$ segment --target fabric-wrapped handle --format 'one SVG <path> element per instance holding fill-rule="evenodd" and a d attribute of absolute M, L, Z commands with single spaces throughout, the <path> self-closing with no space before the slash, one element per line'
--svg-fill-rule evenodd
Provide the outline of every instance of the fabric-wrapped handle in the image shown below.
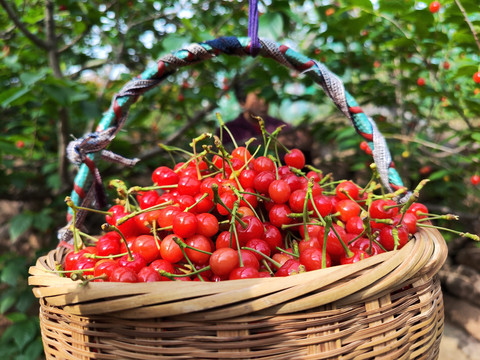
<path fill-rule="evenodd" d="M 127 160 L 104 150 L 123 126 L 127 117 L 130 106 L 135 103 L 140 95 L 161 83 L 168 76 L 176 72 L 179 68 L 195 64 L 222 54 L 241 56 L 252 56 L 250 51 L 251 39 L 247 37 L 222 37 L 201 43 L 193 43 L 185 48 L 161 57 L 156 64 L 128 82 L 114 97 L 110 107 L 101 120 L 95 132 L 88 134 L 70 143 L 67 150 L 70 161 L 80 166 L 74 181 L 74 186 L 71 196 L 74 203 L 86 206 L 92 202 L 96 186 L 98 191 L 100 178 L 95 164 L 99 157 L 103 156 L 115 161 L 133 165 L 137 160 Z M 379 131 L 373 119 L 367 116 L 355 100 L 345 89 L 342 81 L 323 64 L 299 53 L 286 46 L 267 39 L 260 39 L 260 47 L 258 56 L 270 58 L 287 67 L 305 74 L 322 87 L 325 92 L 345 116 L 350 119 L 357 132 L 367 141 L 372 151 L 373 158 L 380 176 L 382 183 L 388 191 L 392 192 L 396 189 L 403 187 L 402 181 L 395 168 L 385 140 Z"/>

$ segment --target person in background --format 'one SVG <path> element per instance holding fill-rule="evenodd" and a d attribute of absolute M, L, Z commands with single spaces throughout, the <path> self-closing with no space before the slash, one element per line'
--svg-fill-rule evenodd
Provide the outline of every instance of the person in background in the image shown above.
<path fill-rule="evenodd" d="M 263 139 L 258 117 L 262 118 L 264 122 L 266 131 L 271 133 L 281 126 L 283 126 L 278 138 L 279 142 L 289 149 L 297 148 L 303 151 L 305 155 L 307 163 L 310 159 L 310 151 L 312 140 L 308 133 L 300 129 L 296 129 L 290 124 L 269 115 L 269 102 L 262 93 L 262 90 L 255 86 L 255 80 L 251 79 L 233 82 L 233 90 L 236 98 L 242 110 L 240 114 L 234 119 L 226 122 L 226 126 L 235 139 L 238 146 L 242 145 L 251 138 L 257 138 L 250 146 L 257 146 L 263 144 Z M 217 129 L 217 137 L 221 134 L 223 143 L 227 148 L 231 147 L 233 143 L 229 134 L 225 130 Z M 267 94 L 271 89 L 265 89 Z M 280 152 L 284 152 L 280 146 L 279 148 Z"/>

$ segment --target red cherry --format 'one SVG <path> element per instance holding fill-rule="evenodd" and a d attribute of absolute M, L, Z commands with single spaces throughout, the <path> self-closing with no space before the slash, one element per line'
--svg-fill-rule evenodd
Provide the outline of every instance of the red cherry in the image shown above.
<path fill-rule="evenodd" d="M 119 258 L 118 262 L 119 266 L 131 269 L 132 270 L 136 273 L 138 273 L 139 272 L 141 268 L 145 267 L 147 264 L 146 260 L 139 254 L 134 252 L 133 251 L 132 256 L 133 259 L 129 259 L 129 255 L 126 255 L 120 258 Z"/>
<path fill-rule="evenodd" d="M 243 266 L 245 267 L 239 267 L 232 270 L 229 275 L 229 280 L 243 279 L 252 278 L 259 278 L 259 270 L 251 267 L 247 267 Z"/>
<path fill-rule="evenodd" d="M 236 229 L 238 238 L 241 244 L 245 244 L 248 240 L 256 238 L 262 238 L 264 231 L 264 227 L 262 222 L 255 216 L 247 216 L 241 219 L 245 223 L 246 227 L 244 228 L 240 222 L 236 222 Z"/>
<path fill-rule="evenodd" d="M 243 188 L 253 188 L 254 186 L 254 180 L 257 174 L 256 170 L 250 169 L 245 169 L 243 170 L 242 170 L 239 176 L 239 181 Z"/>
<path fill-rule="evenodd" d="M 426 82 L 424 78 L 421 77 L 417 79 L 417 85 L 421 87 L 425 86 Z"/>
<path fill-rule="evenodd" d="M 480 182 L 480 175 L 474 174 L 476 175 L 472 175 L 470 179 L 471 183 L 475 186 L 479 184 Z"/>
<path fill-rule="evenodd" d="M 357 235 L 361 234 L 364 230 L 364 223 L 362 219 L 358 216 L 354 216 L 350 218 L 349 218 L 347 222 L 346 223 L 346 230 L 348 233 Z"/>
<path fill-rule="evenodd" d="M 152 179 L 153 183 L 158 185 L 160 186 L 173 185 L 177 184 L 179 179 L 179 176 L 176 172 L 169 168 L 165 166 L 161 166 L 154 170 L 152 174 Z"/>
<path fill-rule="evenodd" d="M 172 228 L 174 233 L 180 237 L 184 238 L 192 236 L 196 233 L 197 225 L 197 219 L 195 214 L 187 212 L 179 212 L 175 217 L 172 222 Z"/>
<path fill-rule="evenodd" d="M 281 233 L 279 229 L 273 225 L 269 223 L 264 223 L 265 232 L 264 233 L 262 237 L 263 241 L 264 239 L 268 244 L 272 253 L 275 253 L 279 251 L 276 247 L 281 247 L 283 244 L 283 238 Z"/>
<path fill-rule="evenodd" d="M 287 165 L 297 169 L 302 169 L 305 165 L 305 157 L 302 151 L 298 149 L 291 149 L 290 152 L 285 155 L 284 160 L 286 164 Z"/>
<path fill-rule="evenodd" d="M 450 69 L 450 63 L 447 61 L 446 60 L 443 64 L 443 68 L 446 70 Z"/>
<path fill-rule="evenodd" d="M 260 156 L 253 161 L 253 166 L 255 171 L 259 173 L 263 171 L 268 171 L 272 172 L 275 171 L 275 165 L 273 161 L 269 158 L 264 156 Z"/>
<path fill-rule="evenodd" d="M 475 83 L 480 83 L 480 71 L 478 72 L 477 72 L 473 75 L 473 79 Z"/>
<path fill-rule="evenodd" d="M 284 277 L 289 276 L 294 274 L 298 274 L 301 270 L 301 265 L 302 265 L 299 260 L 293 259 L 289 259 L 287 258 L 283 263 L 281 267 L 275 272 L 275 277 Z"/>
<path fill-rule="evenodd" d="M 134 283 L 138 282 L 138 278 L 137 273 L 132 269 L 125 267 L 118 267 L 112 271 L 112 273 L 110 277 L 110 281 L 113 282 L 121 282 Z"/>
<path fill-rule="evenodd" d="M 380 199 L 372 202 L 369 211 L 370 217 L 373 219 L 382 219 L 393 218 L 398 212 L 398 207 L 396 207 L 397 203 L 395 201 L 387 199 Z"/>
<path fill-rule="evenodd" d="M 353 252 L 352 256 L 348 257 L 347 256 L 346 254 L 341 257 L 340 260 L 340 264 L 344 265 L 347 264 L 351 264 L 362 260 L 370 256 L 366 251 L 353 248 L 355 249 L 351 249 L 351 252 Z"/>
<path fill-rule="evenodd" d="M 276 178 L 274 172 L 270 171 L 262 171 L 255 176 L 254 181 L 254 187 L 257 192 L 261 194 L 267 194 L 268 192 L 269 186 Z"/>
<path fill-rule="evenodd" d="M 160 250 L 161 257 L 165 260 L 169 261 L 171 263 L 176 263 L 182 260 L 184 257 L 183 253 L 179 245 L 175 242 L 175 238 L 179 239 L 180 241 L 184 242 L 182 238 L 174 234 L 170 234 L 165 237 L 161 243 Z"/>
<path fill-rule="evenodd" d="M 207 237 L 211 237 L 215 235 L 219 230 L 219 225 L 218 220 L 213 214 L 209 213 L 203 213 L 196 215 L 197 219 L 197 225 L 196 234 L 203 235 Z"/>
<path fill-rule="evenodd" d="M 359 187 L 351 181 L 344 181 L 337 185 L 336 190 L 336 195 L 340 200 L 346 199 L 353 198 L 351 199 L 357 200 L 359 196 Z"/>
<path fill-rule="evenodd" d="M 312 247 L 304 250 L 300 255 L 299 260 L 301 264 L 305 266 L 306 270 L 309 271 L 315 270 L 323 268 L 322 263 L 323 258 L 325 258 L 325 266 L 330 268 L 331 264 L 331 260 L 328 253 L 324 254 L 322 250 L 318 248 Z"/>
<path fill-rule="evenodd" d="M 137 275 L 139 283 L 140 282 L 154 282 L 161 281 L 162 275 L 161 277 L 160 273 L 153 268 L 151 267 L 144 267 L 139 271 Z"/>
<path fill-rule="evenodd" d="M 111 231 L 113 232 L 108 232 L 104 235 L 99 238 L 96 244 L 96 251 L 97 255 L 101 256 L 116 255 L 120 253 L 121 249 L 121 236 L 117 232 Z"/>
<path fill-rule="evenodd" d="M 24 148 L 25 144 L 26 143 L 22 140 L 18 140 L 17 142 L 16 140 L 15 146 L 19 149 L 20 149 Z"/>
<path fill-rule="evenodd" d="M 228 276 L 232 270 L 238 267 L 239 263 L 239 259 L 237 251 L 231 248 L 226 247 L 215 250 L 210 257 L 209 262 L 212 271 L 215 275 L 222 276 Z"/>
<path fill-rule="evenodd" d="M 251 159 L 253 157 L 252 156 L 246 147 L 240 146 L 233 150 L 231 154 L 233 158 L 236 158 L 240 160 L 244 163 L 245 163 Z"/>
<path fill-rule="evenodd" d="M 210 255 L 205 252 L 212 252 L 212 243 L 210 239 L 205 236 L 196 234 L 186 239 L 185 243 L 195 249 L 189 248 L 185 248 L 185 252 L 187 256 L 194 264 L 198 264 L 202 265 L 207 263 L 209 259 Z M 197 249 L 201 251 L 194 250 L 196 249 Z"/>
<path fill-rule="evenodd" d="M 336 224 L 332 225 L 340 237 L 340 240 L 332 228 L 330 228 L 327 237 L 327 242 L 326 247 L 327 253 L 336 259 L 341 257 L 345 252 L 343 247 L 341 241 L 345 242 L 347 236 L 345 230 L 340 226 Z M 320 227 L 318 235 L 318 239 L 321 246 L 323 248 L 325 229 L 324 227 Z"/>
<path fill-rule="evenodd" d="M 407 213 L 411 213 L 417 217 L 417 219 L 422 219 L 427 217 L 428 213 L 428 209 L 424 204 L 420 203 L 413 203 L 409 208 L 407 211 Z"/>
<path fill-rule="evenodd" d="M 340 213 L 339 217 L 343 222 L 347 222 L 350 218 L 359 216 L 361 209 L 357 202 L 348 199 L 346 200 L 342 200 L 336 204 L 336 211 Z"/>
<path fill-rule="evenodd" d="M 438 1 L 434 1 L 430 3 L 429 8 L 429 9 L 431 13 L 435 13 L 439 11 L 441 6 L 441 5 Z"/>
<path fill-rule="evenodd" d="M 395 246 L 395 238 L 393 234 L 393 226 L 386 226 L 381 229 L 379 236 L 379 240 L 382 246 L 388 251 L 394 250 Z M 402 248 L 408 241 L 408 230 L 406 226 L 402 224 L 397 228 L 398 232 L 398 245 L 397 249 Z"/>
<path fill-rule="evenodd" d="M 271 250 L 269 244 L 264 240 L 258 238 L 254 238 L 247 241 L 246 246 L 247 247 L 255 250 L 267 256 L 270 256 L 271 252 Z M 260 261 L 265 258 L 263 256 L 257 253 L 254 253 L 257 259 Z"/>
<path fill-rule="evenodd" d="M 148 264 L 160 257 L 160 241 L 155 239 L 155 237 L 151 235 L 141 235 L 136 238 L 132 244 L 131 250 L 141 255 L 145 259 Z"/>
<path fill-rule="evenodd" d="M 287 205 L 283 204 L 276 204 L 270 209 L 269 214 L 270 223 L 279 228 L 283 225 L 289 224 L 293 222 L 293 218 L 291 218 L 287 216 L 291 214 L 291 210 Z"/>
<path fill-rule="evenodd" d="M 106 275 L 106 279 L 103 280 L 105 281 L 110 281 L 111 273 L 119 266 L 116 260 L 103 259 L 98 261 L 95 265 L 94 270 L 94 277 L 99 277 L 103 275 Z"/>
<path fill-rule="evenodd" d="M 360 237 L 349 244 L 349 249 L 353 251 L 353 249 L 359 249 L 364 251 L 371 256 L 379 254 L 385 252 L 378 244 L 372 241 L 372 243 L 369 239 L 365 237 Z"/>
<path fill-rule="evenodd" d="M 275 203 L 280 204 L 284 203 L 288 201 L 291 193 L 290 186 L 283 180 L 275 180 L 270 183 L 268 190 L 268 193 L 270 197 Z"/>
<path fill-rule="evenodd" d="M 148 266 L 152 268 L 156 271 L 162 270 L 168 273 L 173 274 L 175 270 L 172 264 L 168 261 L 164 259 L 157 259 Z M 172 281 L 169 277 L 161 276 L 160 281 Z"/>

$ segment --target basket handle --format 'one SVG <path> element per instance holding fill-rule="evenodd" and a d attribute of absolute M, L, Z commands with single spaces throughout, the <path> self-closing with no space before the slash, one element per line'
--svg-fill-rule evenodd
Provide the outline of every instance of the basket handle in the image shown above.
<path fill-rule="evenodd" d="M 130 160 L 122 158 L 104 150 L 123 126 L 127 117 L 130 106 L 135 103 L 140 95 L 161 83 L 165 78 L 174 73 L 180 68 L 208 60 L 221 54 L 243 56 L 253 56 L 250 50 L 251 38 L 247 37 L 222 37 L 201 43 L 193 43 L 185 48 L 163 56 L 157 61 L 156 66 L 147 69 L 142 73 L 128 82 L 114 97 L 110 107 L 99 123 L 95 132 L 86 135 L 81 138 L 71 142 L 68 146 L 67 153 L 70 161 L 80 166 L 74 181 L 74 187 L 70 197 L 75 204 L 89 205 L 93 200 L 95 189 L 101 186 L 101 180 L 95 165 L 96 161 L 101 156 L 130 165 L 136 164 L 136 159 Z M 385 140 L 379 131 L 373 119 L 367 116 L 355 100 L 345 89 L 342 81 L 323 64 L 307 57 L 295 51 L 288 47 L 266 39 L 259 39 L 260 45 L 258 55 L 263 57 L 270 58 L 287 67 L 305 74 L 322 87 L 325 92 L 345 116 L 350 119 L 357 133 L 365 139 L 372 150 L 373 159 L 376 165 L 382 183 L 390 193 L 404 186 L 395 168 Z"/>

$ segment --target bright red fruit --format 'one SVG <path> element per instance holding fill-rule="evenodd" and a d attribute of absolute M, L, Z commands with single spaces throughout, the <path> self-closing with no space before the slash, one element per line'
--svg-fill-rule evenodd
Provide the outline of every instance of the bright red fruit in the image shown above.
<path fill-rule="evenodd" d="M 232 270 L 229 275 L 229 280 L 243 279 L 252 278 L 259 278 L 259 270 L 251 267 L 247 267 L 243 266 L 245 267 L 239 267 Z"/>
<path fill-rule="evenodd" d="M 139 283 L 140 282 L 154 282 L 161 281 L 162 276 L 160 275 L 158 271 L 151 267 L 144 267 L 139 271 L 137 275 Z"/>
<path fill-rule="evenodd" d="M 305 157 L 302 151 L 298 149 L 291 149 L 290 152 L 285 155 L 284 160 L 286 164 L 287 165 L 297 169 L 302 169 L 305 165 Z"/>
<path fill-rule="evenodd" d="M 402 225 L 396 227 L 398 236 L 397 242 L 398 240 L 397 246 L 395 243 L 394 226 L 387 226 L 381 229 L 379 236 L 379 240 L 382 246 L 388 251 L 401 248 L 407 243 L 409 239 L 408 230 L 406 226 L 402 224 Z"/>
<path fill-rule="evenodd" d="M 138 278 L 137 273 L 133 270 L 129 268 L 123 267 L 118 267 L 112 271 L 112 273 L 110 277 L 110 281 L 113 282 L 121 282 L 134 283 L 138 282 Z"/>
<path fill-rule="evenodd" d="M 208 261 L 210 256 L 211 255 L 207 254 L 212 252 L 212 245 L 211 240 L 204 236 L 196 234 L 186 239 L 184 243 L 196 249 L 185 248 L 185 252 L 188 258 L 195 264 L 206 264 Z"/>
<path fill-rule="evenodd" d="M 284 277 L 300 273 L 302 270 L 300 261 L 299 261 L 295 259 L 287 259 L 282 265 L 275 273 L 276 278 L 277 277 Z"/>
<path fill-rule="evenodd" d="M 480 182 L 480 175 L 479 175 L 476 174 L 471 176 L 470 180 L 473 185 L 478 185 Z"/>
<path fill-rule="evenodd" d="M 119 257 L 118 263 L 120 267 L 128 268 L 132 270 L 136 273 L 138 273 L 139 272 L 141 268 L 145 267 L 147 264 L 146 260 L 140 254 L 136 253 L 132 253 L 132 259 L 129 259 L 129 255 L 126 255 L 120 258 Z"/>
<path fill-rule="evenodd" d="M 179 245 L 175 242 L 175 238 L 183 242 L 183 239 L 178 236 L 174 234 L 170 234 L 165 237 L 161 243 L 160 250 L 161 257 L 171 263 L 176 263 L 183 259 L 184 257 L 183 253 Z"/>
<path fill-rule="evenodd" d="M 157 241 L 154 236 L 150 235 L 141 235 L 136 238 L 132 244 L 131 250 L 141 255 L 145 259 L 148 264 L 160 257 L 160 240 Z"/>
<path fill-rule="evenodd" d="M 430 3 L 429 8 L 429 9 L 431 13 L 435 13 L 439 11 L 441 7 L 441 5 L 438 1 L 434 1 Z"/>
<path fill-rule="evenodd" d="M 306 270 L 309 271 L 320 269 L 326 267 L 331 267 L 331 261 L 330 257 L 328 253 L 323 254 L 323 251 L 318 248 L 312 247 L 304 250 L 300 255 L 299 260 L 301 264 L 305 266 Z M 325 259 L 325 266 L 323 266 L 323 259 Z"/>
<path fill-rule="evenodd" d="M 213 214 L 209 213 L 202 213 L 196 215 L 197 219 L 197 226 L 196 233 L 207 237 L 211 237 L 215 235 L 219 230 L 219 226 L 218 219 Z"/>
<path fill-rule="evenodd" d="M 480 71 L 478 72 L 477 72 L 473 75 L 473 79 L 475 83 L 480 83 Z"/>
<path fill-rule="evenodd" d="M 158 185 L 160 186 L 173 185 L 177 184 L 179 179 L 179 175 L 176 172 L 169 168 L 165 166 L 159 166 L 152 174 L 152 179 L 153 183 Z"/>
<path fill-rule="evenodd" d="M 293 219 L 287 216 L 291 214 L 291 212 L 290 208 L 287 205 L 283 204 L 276 204 L 270 209 L 269 214 L 270 223 L 279 228 L 281 228 L 283 224 L 284 225 L 292 223 Z"/>
<path fill-rule="evenodd" d="M 193 235 L 196 233 L 197 225 L 197 219 L 195 214 L 187 212 L 179 212 L 174 218 L 172 222 L 172 228 L 174 233 L 180 237 L 185 238 Z"/>
<path fill-rule="evenodd" d="M 110 281 L 111 274 L 113 270 L 120 266 L 118 264 L 115 260 L 103 259 L 98 261 L 95 265 L 94 270 L 94 277 L 99 277 L 105 275 L 107 278 L 103 280 L 105 281 Z"/>
<path fill-rule="evenodd" d="M 238 267 L 239 263 L 239 259 L 237 251 L 231 248 L 226 247 L 215 250 L 212 254 L 209 260 L 209 264 L 213 273 L 219 276 L 228 276 L 232 270 Z"/>
<path fill-rule="evenodd" d="M 348 199 L 352 198 L 353 200 L 357 200 L 359 197 L 359 192 L 360 190 L 358 186 L 351 181 L 342 181 L 336 188 L 336 196 L 340 199 Z"/>
<path fill-rule="evenodd" d="M 417 85 L 421 87 L 425 86 L 426 82 L 424 78 L 421 77 L 417 79 Z"/>
<path fill-rule="evenodd" d="M 270 197 L 275 203 L 279 204 L 286 203 L 289 199 L 291 193 L 290 186 L 283 180 L 275 180 L 270 183 L 268 190 L 268 193 Z"/>

